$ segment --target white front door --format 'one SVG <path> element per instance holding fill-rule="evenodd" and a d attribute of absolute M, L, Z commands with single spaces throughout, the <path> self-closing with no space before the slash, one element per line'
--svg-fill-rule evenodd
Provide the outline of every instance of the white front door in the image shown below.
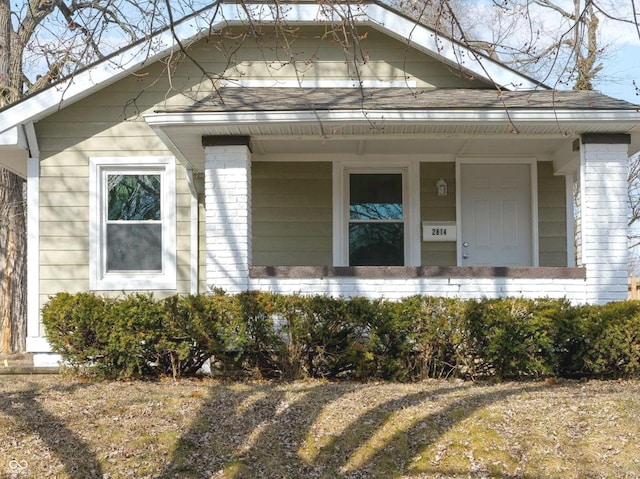
<path fill-rule="evenodd" d="M 531 168 L 529 164 L 460 164 L 461 184 L 461 248 L 461 266 L 532 266 L 532 227 Z"/>

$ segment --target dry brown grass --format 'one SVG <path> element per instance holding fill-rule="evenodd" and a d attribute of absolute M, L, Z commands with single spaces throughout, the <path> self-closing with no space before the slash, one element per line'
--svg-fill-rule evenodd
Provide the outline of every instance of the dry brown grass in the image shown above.
<path fill-rule="evenodd" d="M 454 381 L 428 381 L 416 384 L 300 382 L 294 383 L 225 383 L 210 381 L 87 383 L 60 376 L 0 376 L 0 478 L 73 478 L 440 478 L 496 477 L 503 478 L 640 478 L 640 382 L 558 382 L 483 384 Z"/>

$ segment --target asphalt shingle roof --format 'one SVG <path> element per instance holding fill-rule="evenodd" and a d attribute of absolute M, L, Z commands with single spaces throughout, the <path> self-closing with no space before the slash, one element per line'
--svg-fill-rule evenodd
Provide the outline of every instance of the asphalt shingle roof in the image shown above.
<path fill-rule="evenodd" d="M 193 112 L 331 110 L 351 110 L 355 109 L 384 110 L 501 109 L 612 110 L 623 110 L 640 111 L 640 106 L 604 95 L 595 91 L 559 91 L 551 90 L 529 91 L 500 91 L 493 89 L 423 89 L 397 88 L 293 88 L 271 87 L 266 88 L 244 87 L 226 87 L 190 107 L 178 109 Z M 177 111 L 177 108 L 164 111 Z"/>

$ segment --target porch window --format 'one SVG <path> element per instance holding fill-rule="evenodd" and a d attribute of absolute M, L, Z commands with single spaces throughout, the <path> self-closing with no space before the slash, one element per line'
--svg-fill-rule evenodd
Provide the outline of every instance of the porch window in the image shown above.
<path fill-rule="evenodd" d="M 350 266 L 404 266 L 405 250 L 405 232 L 403 198 L 403 175 L 399 173 L 349 173 L 349 180 L 348 251 Z"/>
<path fill-rule="evenodd" d="M 140 158 L 115 158 L 111 159 L 92 159 L 91 178 L 92 197 L 91 253 L 90 262 L 92 289 L 103 290 L 117 290 L 175 289 L 175 168 L 173 159 L 167 158 L 148 159 Z"/>

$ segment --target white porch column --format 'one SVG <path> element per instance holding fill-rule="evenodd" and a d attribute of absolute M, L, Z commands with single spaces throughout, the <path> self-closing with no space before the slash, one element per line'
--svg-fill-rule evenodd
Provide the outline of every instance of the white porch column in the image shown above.
<path fill-rule="evenodd" d="M 221 288 L 230 293 L 240 292 L 249 289 L 249 267 L 251 259 L 251 156 L 248 137 L 238 137 L 212 136 L 202 138 L 205 149 L 205 196 L 206 218 L 206 277 L 208 286 Z"/>
<path fill-rule="evenodd" d="M 586 300 L 590 303 L 605 303 L 611 301 L 625 300 L 627 296 L 628 254 L 627 234 L 628 208 L 627 199 L 628 147 L 631 136 L 624 134 L 606 135 L 584 134 L 581 140 L 580 164 L 581 253 L 581 261 L 586 268 L 587 280 Z"/>

